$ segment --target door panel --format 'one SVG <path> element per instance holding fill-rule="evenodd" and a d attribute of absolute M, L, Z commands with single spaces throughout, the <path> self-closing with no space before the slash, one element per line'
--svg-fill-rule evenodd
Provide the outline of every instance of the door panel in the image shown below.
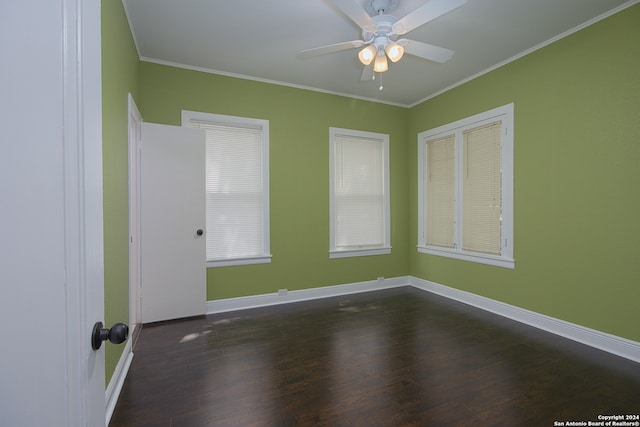
<path fill-rule="evenodd" d="M 205 235 L 198 235 L 197 230 L 205 228 L 205 136 L 202 130 L 142 122 L 141 179 L 141 238 L 142 322 L 146 323 L 205 314 L 206 304 L 206 280 Z"/>

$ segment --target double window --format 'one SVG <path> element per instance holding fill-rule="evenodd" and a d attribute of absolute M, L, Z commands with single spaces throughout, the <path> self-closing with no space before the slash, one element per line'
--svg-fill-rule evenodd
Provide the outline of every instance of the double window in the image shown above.
<path fill-rule="evenodd" d="M 182 111 L 182 125 L 205 130 L 206 137 L 206 258 L 208 267 L 248 264 L 270 263 L 269 209 L 269 122 L 263 120 L 188 111 Z"/>
<path fill-rule="evenodd" d="M 389 154 L 389 135 L 383 134 L 335 128 L 330 128 L 330 258 L 387 254 L 391 252 L 390 239 Z"/>
<path fill-rule="evenodd" d="M 510 268 L 514 267 L 513 248 L 513 103 L 456 122 L 423 132 L 418 135 L 418 211 L 419 219 L 418 252 L 426 253 L 473 261 Z"/>

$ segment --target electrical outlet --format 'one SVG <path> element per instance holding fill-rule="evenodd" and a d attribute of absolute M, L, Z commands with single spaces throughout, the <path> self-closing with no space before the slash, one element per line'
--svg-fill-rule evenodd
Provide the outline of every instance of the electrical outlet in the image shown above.
<path fill-rule="evenodd" d="M 288 291 L 287 289 L 279 289 L 278 292 L 278 296 L 283 296 L 287 295 Z"/>

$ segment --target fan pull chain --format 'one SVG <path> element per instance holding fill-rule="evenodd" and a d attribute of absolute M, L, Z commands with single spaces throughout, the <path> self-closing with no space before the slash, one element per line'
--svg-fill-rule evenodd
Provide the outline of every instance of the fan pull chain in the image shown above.
<path fill-rule="evenodd" d="M 379 91 L 382 91 L 383 90 L 382 77 L 382 73 L 379 73 L 380 82 Z"/>

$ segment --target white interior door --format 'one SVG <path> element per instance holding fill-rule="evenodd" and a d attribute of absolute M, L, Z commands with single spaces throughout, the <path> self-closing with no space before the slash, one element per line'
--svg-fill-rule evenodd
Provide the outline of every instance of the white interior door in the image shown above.
<path fill-rule="evenodd" d="M 205 135 L 203 130 L 148 123 L 142 123 L 141 174 L 141 268 L 142 286 L 141 311 L 143 323 L 174 319 L 205 314 L 206 305 L 205 233 L 199 234 L 198 230 L 205 231 Z"/>
<path fill-rule="evenodd" d="M 3 327 L 0 357 L 0 426 L 105 426 L 105 375 L 104 348 L 99 351 L 92 350 L 90 337 L 94 321 L 104 320 L 103 280 L 102 127 L 100 64 L 100 0 L 36 0 L 28 2 L 0 2 L 0 56 L 3 62 L 0 73 L 0 198 L 0 282 L 4 296 L 0 301 L 0 323 Z"/>

